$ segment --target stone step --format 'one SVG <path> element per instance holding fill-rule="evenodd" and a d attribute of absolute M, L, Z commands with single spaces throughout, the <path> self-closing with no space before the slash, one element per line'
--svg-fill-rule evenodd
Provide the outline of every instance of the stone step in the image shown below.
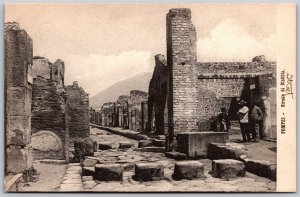
<path fill-rule="evenodd" d="M 138 143 L 138 148 L 141 148 L 149 146 L 152 144 L 152 141 L 148 140 L 140 140 Z"/>
<path fill-rule="evenodd" d="M 95 180 L 104 181 L 122 181 L 123 179 L 123 166 L 120 164 L 97 164 L 95 167 L 95 173 L 94 178 Z"/>
<path fill-rule="evenodd" d="M 155 181 L 164 179 L 164 168 L 162 164 L 155 162 L 149 162 L 145 163 L 139 163 L 135 164 L 135 174 L 133 177 L 134 180 L 141 181 Z"/>
<path fill-rule="evenodd" d="M 185 160 L 187 159 L 187 155 L 183 153 L 177 152 L 173 151 L 175 152 L 166 152 L 165 155 L 166 157 L 177 160 Z"/>
<path fill-rule="evenodd" d="M 183 161 L 175 163 L 173 178 L 173 179 L 177 180 L 186 179 L 192 180 L 193 179 L 204 177 L 204 166 L 201 162 L 197 161 Z"/>
<path fill-rule="evenodd" d="M 86 158 L 83 162 L 83 166 L 86 167 L 94 167 L 98 162 L 98 160 Z"/>
<path fill-rule="evenodd" d="M 268 161 L 261 160 L 257 160 L 247 159 L 244 161 L 246 161 L 245 166 L 246 164 L 246 169 L 247 171 L 257 175 L 260 176 L 271 179 L 271 180 L 275 180 L 277 179 L 276 174 L 277 169 L 276 164 L 276 163 Z"/>
<path fill-rule="evenodd" d="M 237 160 L 229 159 L 223 159 L 221 160 L 213 160 L 212 163 L 212 175 L 217 178 L 229 179 L 239 177 L 244 177 L 245 175 L 245 166 L 243 162 Z"/>
<path fill-rule="evenodd" d="M 82 170 L 82 176 L 90 176 L 94 177 L 95 173 L 95 167 L 83 167 Z"/>
<path fill-rule="evenodd" d="M 164 147 L 165 145 L 165 140 L 163 139 L 153 139 L 152 143 L 154 147 L 155 146 L 160 147 Z"/>
<path fill-rule="evenodd" d="M 113 143 L 111 142 L 99 142 L 98 145 L 98 149 L 101 150 L 108 150 L 113 148 Z"/>
<path fill-rule="evenodd" d="M 119 145 L 119 149 L 128 149 L 133 147 L 133 143 L 129 141 L 122 141 L 124 142 L 120 142 Z"/>
<path fill-rule="evenodd" d="M 165 147 L 144 147 L 140 149 L 138 149 L 142 152 L 157 152 L 164 153 L 165 151 Z"/>

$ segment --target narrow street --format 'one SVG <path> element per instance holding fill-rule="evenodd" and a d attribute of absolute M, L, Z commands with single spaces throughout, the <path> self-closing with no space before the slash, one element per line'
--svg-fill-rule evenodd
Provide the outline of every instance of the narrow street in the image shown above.
<path fill-rule="evenodd" d="M 262 177 L 257 176 L 251 173 L 247 172 L 245 177 L 227 181 L 226 180 L 212 177 L 210 173 L 211 169 L 211 160 L 207 159 L 203 159 L 199 160 L 205 165 L 204 171 L 206 178 L 195 180 L 184 180 L 176 181 L 172 179 L 173 172 L 176 161 L 172 159 L 165 157 L 164 153 L 148 152 L 135 151 L 134 148 L 124 150 L 117 150 L 118 144 L 124 141 L 130 141 L 134 143 L 135 147 L 137 147 L 137 141 L 113 134 L 106 131 L 95 128 L 91 128 L 91 138 L 99 142 L 113 142 L 113 149 L 109 150 L 95 152 L 95 156 L 100 163 L 122 163 L 124 168 L 123 182 L 104 182 L 87 180 L 83 179 L 83 183 L 84 191 L 105 191 L 109 192 L 116 191 L 192 191 L 212 191 L 216 192 L 221 191 L 269 191 L 275 191 L 276 182 L 270 180 Z M 157 162 L 163 164 L 164 168 L 165 179 L 160 181 L 140 182 L 135 181 L 131 178 L 134 174 L 134 164 L 140 162 Z"/>

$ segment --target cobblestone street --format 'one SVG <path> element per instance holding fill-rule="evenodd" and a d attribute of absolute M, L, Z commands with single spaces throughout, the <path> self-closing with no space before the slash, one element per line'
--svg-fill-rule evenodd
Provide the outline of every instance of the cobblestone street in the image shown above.
<path fill-rule="evenodd" d="M 172 179 L 173 172 L 176 161 L 165 157 L 164 153 L 135 151 L 134 149 L 121 150 L 117 150 L 118 143 L 124 141 L 132 141 L 136 147 L 138 142 L 118 135 L 112 134 L 106 131 L 95 128 L 91 128 L 91 137 L 98 142 L 113 142 L 113 149 L 95 152 L 95 157 L 89 157 L 92 159 L 96 159 L 101 163 L 122 163 L 125 170 L 123 176 L 123 181 L 116 181 L 110 182 L 96 181 L 92 180 L 92 177 L 83 177 L 83 191 L 104 191 L 108 192 L 119 191 L 135 191 L 139 192 L 146 191 L 161 191 L 165 192 L 180 191 L 209 191 L 214 192 L 223 191 L 227 192 L 252 191 L 252 192 L 259 191 L 263 191 L 268 192 L 275 191 L 276 186 L 276 182 L 270 180 L 262 177 L 257 176 L 251 173 L 247 172 L 245 177 L 228 180 L 221 179 L 212 177 L 210 173 L 212 167 L 211 164 L 211 160 L 207 159 L 198 160 L 204 164 L 204 172 L 206 178 L 195 180 L 184 180 L 176 181 Z M 139 162 L 156 162 L 161 163 L 164 167 L 164 171 L 165 179 L 158 181 L 140 182 L 133 180 L 132 176 L 134 175 L 134 164 Z"/>

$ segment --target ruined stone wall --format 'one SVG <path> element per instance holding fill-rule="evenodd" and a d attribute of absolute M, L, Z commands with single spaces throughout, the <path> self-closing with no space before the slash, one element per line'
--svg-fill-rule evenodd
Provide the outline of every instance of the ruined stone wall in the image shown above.
<path fill-rule="evenodd" d="M 168 120 L 165 116 L 164 117 L 166 105 L 167 95 L 168 88 L 167 90 L 168 78 L 168 70 L 167 63 L 163 55 L 159 54 L 155 56 L 155 66 L 152 78 L 151 79 L 149 86 L 148 107 L 148 120 L 147 122 L 149 123 L 147 127 L 148 132 L 154 129 L 151 126 L 153 121 L 153 117 L 155 113 L 155 132 L 158 134 L 164 134 L 165 132 L 165 126 Z"/>
<path fill-rule="evenodd" d="M 220 107 L 225 107 L 229 113 L 231 119 L 236 119 L 235 115 L 238 108 L 237 104 L 238 100 L 242 99 L 246 101 L 251 109 L 254 102 L 259 103 L 261 100 L 262 96 L 267 96 L 270 88 L 276 86 L 275 74 L 275 62 L 266 62 L 220 62 L 198 63 L 197 68 L 198 76 L 197 87 L 199 94 L 198 115 L 198 125 L 200 131 L 204 131 L 211 130 L 210 119 L 216 117 L 220 111 Z"/>
<path fill-rule="evenodd" d="M 66 107 L 66 111 L 69 117 L 70 117 L 69 126 L 69 130 L 70 138 L 82 138 L 89 137 L 90 133 L 89 128 L 89 97 L 87 93 L 80 87 L 79 87 L 77 82 L 74 82 L 73 85 L 67 86 L 66 89 L 67 98 Z"/>
<path fill-rule="evenodd" d="M 195 65 L 197 61 L 197 56 L 196 43 L 197 41 L 195 28 L 191 21 L 191 13 L 190 9 L 182 8 L 184 9 L 171 9 L 167 15 L 166 19 L 167 29 L 167 62 L 169 69 L 168 103 L 169 125 L 168 140 L 167 144 L 171 144 L 170 146 L 176 146 L 172 144 L 174 140 L 177 133 L 181 132 L 198 131 L 197 122 L 197 107 L 198 103 L 195 74 Z"/>
<path fill-rule="evenodd" d="M 33 63 L 32 68 L 33 78 L 42 77 L 47 79 L 51 79 L 51 69 L 52 65 L 50 61 L 47 59 L 43 57 L 40 57 L 37 56 L 33 57 Z"/>
<path fill-rule="evenodd" d="M 64 77 L 65 69 L 64 62 L 62 60 L 58 59 L 58 61 L 57 59 L 53 65 L 52 63 L 51 74 L 51 78 L 52 80 L 57 82 L 62 85 L 64 85 Z"/>
<path fill-rule="evenodd" d="M 102 120 L 103 126 L 115 126 L 116 120 L 116 104 L 113 102 L 107 102 L 109 103 L 104 103 L 101 110 L 102 112 Z"/>
<path fill-rule="evenodd" d="M 33 139 L 34 159 L 65 159 L 65 151 L 64 149 L 66 140 L 68 140 L 65 126 L 65 102 L 66 96 L 64 88 L 58 83 L 50 79 L 47 79 L 40 77 L 33 79 L 32 106 L 32 114 L 31 125 L 32 127 Z"/>
<path fill-rule="evenodd" d="M 123 128 L 128 128 L 128 108 L 130 96 L 126 95 L 120 95 L 117 101 L 117 122 L 116 126 Z"/>
<path fill-rule="evenodd" d="M 31 140 L 31 115 L 32 81 L 32 58 L 33 60 L 32 40 L 25 30 L 20 29 L 17 23 L 6 23 L 5 26 L 4 40 L 5 48 L 4 54 L 5 72 L 5 119 L 6 139 L 5 143 L 6 147 L 6 154 L 5 159 L 6 165 L 5 174 L 14 173 L 20 173 L 28 169 L 32 166 L 32 148 L 30 144 Z"/>
<path fill-rule="evenodd" d="M 130 90 L 129 108 L 128 107 L 129 121 L 129 128 L 130 130 L 141 131 L 142 124 L 141 120 L 142 116 L 141 109 L 141 103 L 147 101 L 148 95 L 148 94 L 142 91 L 136 90 L 132 90 L 131 92 Z"/>

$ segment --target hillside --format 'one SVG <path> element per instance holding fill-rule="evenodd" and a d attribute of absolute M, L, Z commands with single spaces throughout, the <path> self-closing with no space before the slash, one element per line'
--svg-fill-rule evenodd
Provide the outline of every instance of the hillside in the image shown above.
<path fill-rule="evenodd" d="M 98 93 L 92 97 L 90 99 L 90 106 L 94 108 L 99 107 L 100 107 L 106 102 L 113 102 L 117 100 L 120 95 L 129 95 L 130 90 L 139 90 L 143 91 L 148 92 L 149 84 L 150 80 L 152 76 L 152 73 L 148 72 L 144 72 L 144 73 L 139 74 L 125 80 L 118 82 L 104 90 Z"/>

